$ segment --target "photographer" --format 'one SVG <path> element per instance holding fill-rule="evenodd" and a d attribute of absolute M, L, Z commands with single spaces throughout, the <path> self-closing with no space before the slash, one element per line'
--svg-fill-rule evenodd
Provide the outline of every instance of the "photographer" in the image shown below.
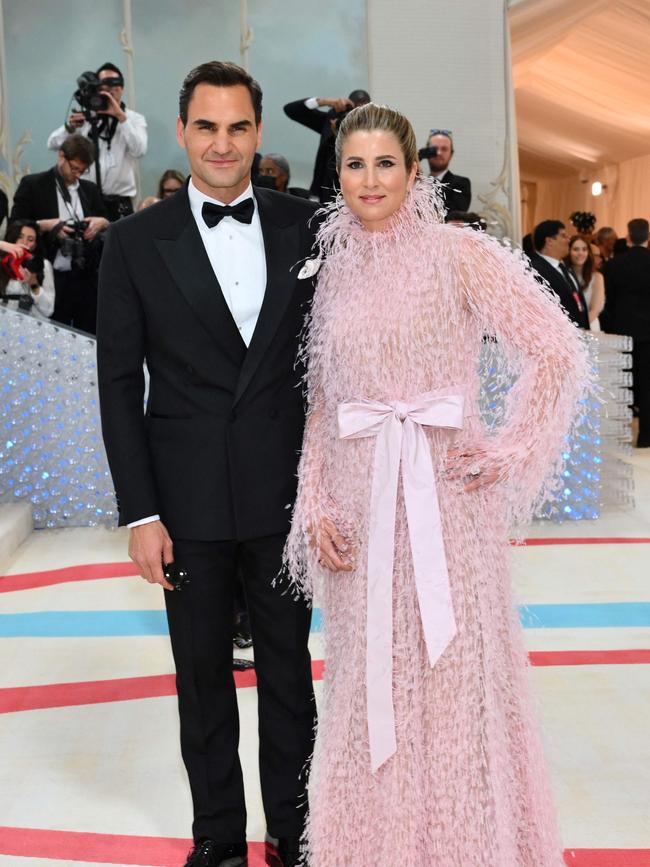
<path fill-rule="evenodd" d="M 320 203 L 326 203 L 334 197 L 338 188 L 338 177 L 336 169 L 334 151 L 337 126 L 341 119 L 353 108 L 370 102 L 370 95 L 364 90 L 355 90 L 347 97 L 332 98 L 314 97 L 290 102 L 284 106 L 284 112 L 291 119 L 311 129 L 320 135 L 320 140 L 315 161 L 313 178 L 310 188 L 311 194 L 319 199 Z M 328 112 L 322 112 L 319 108 L 328 108 Z"/>
<path fill-rule="evenodd" d="M 78 80 L 79 89 L 75 94 L 75 98 L 80 104 L 80 110 L 73 111 L 67 124 L 60 127 L 49 136 L 47 145 L 50 150 L 58 150 L 71 133 L 80 133 L 96 142 L 99 150 L 99 180 L 107 214 L 111 222 L 134 212 L 132 200 L 137 192 L 136 177 L 137 159 L 145 155 L 147 150 L 147 124 L 144 116 L 126 107 L 122 100 L 124 88 L 124 78 L 117 66 L 106 62 L 97 71 L 95 81 L 93 73 L 85 73 Z M 94 169 L 84 175 L 85 179 L 96 182 L 97 177 Z M 106 108 L 95 108 L 94 105 L 105 103 Z M 105 99 L 97 98 L 101 94 Z"/>
<path fill-rule="evenodd" d="M 64 141 L 58 154 L 57 165 L 48 171 L 26 176 L 21 181 L 15 195 L 10 220 L 26 219 L 36 221 L 45 238 L 46 255 L 53 263 L 56 293 L 55 309 L 52 318 L 59 322 L 90 333 L 95 333 L 98 264 L 101 253 L 101 236 L 109 224 L 106 218 L 104 204 L 95 185 L 89 181 L 79 180 L 93 162 L 94 150 L 92 143 L 80 135 L 73 135 Z"/>
<path fill-rule="evenodd" d="M 12 308 L 21 310 L 38 318 L 45 319 L 51 316 L 54 308 L 55 292 L 53 268 L 50 262 L 44 258 L 38 225 L 34 220 L 17 220 L 9 224 L 4 243 L 0 243 L 0 254 L 3 266 L 0 272 L 0 302 Z M 25 251 L 31 254 L 29 258 L 23 259 Z"/>
<path fill-rule="evenodd" d="M 469 212 L 471 200 L 471 182 L 469 178 L 452 173 L 449 166 L 454 153 L 453 139 L 451 130 L 444 129 L 431 129 L 429 135 L 426 147 L 419 152 L 420 159 L 427 159 L 431 175 L 440 185 L 446 210 Z"/>

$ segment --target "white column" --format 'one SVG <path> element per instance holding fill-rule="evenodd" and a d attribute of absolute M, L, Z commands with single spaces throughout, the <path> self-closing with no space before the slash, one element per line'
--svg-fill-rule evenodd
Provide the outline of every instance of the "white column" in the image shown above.
<path fill-rule="evenodd" d="M 487 217 L 491 233 L 519 240 L 520 234 L 520 197 L 518 179 L 518 163 L 510 65 L 506 0 L 405 0 L 397 7 L 393 0 L 368 0 L 368 36 L 370 92 L 374 102 L 386 103 L 406 114 L 413 123 L 420 146 L 425 146 L 430 127 L 453 130 L 455 154 L 450 167 L 456 174 L 468 176 L 472 183 L 472 209 Z"/>
<path fill-rule="evenodd" d="M 9 125 L 9 116 L 7 98 L 7 83 L 5 53 L 4 26 L 4 13 L 2 0 L 0 0 L 0 187 L 11 200 L 14 190 L 12 172 L 12 152 Z"/>

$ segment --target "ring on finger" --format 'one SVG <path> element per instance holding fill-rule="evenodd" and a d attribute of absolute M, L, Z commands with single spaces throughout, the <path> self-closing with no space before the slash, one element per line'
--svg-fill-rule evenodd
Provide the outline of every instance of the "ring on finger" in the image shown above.
<path fill-rule="evenodd" d="M 473 464 L 468 468 L 468 472 L 470 476 L 474 477 L 478 477 L 481 473 L 481 467 L 477 464 Z"/>

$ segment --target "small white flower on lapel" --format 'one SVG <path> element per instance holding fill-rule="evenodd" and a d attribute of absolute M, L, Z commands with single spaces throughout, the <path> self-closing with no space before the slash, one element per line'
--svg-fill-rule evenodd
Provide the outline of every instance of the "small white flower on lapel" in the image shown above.
<path fill-rule="evenodd" d="M 321 258 L 315 258 L 313 259 L 308 259 L 303 266 L 298 274 L 297 279 L 305 279 L 313 277 L 317 273 L 321 266 L 322 262 Z"/>

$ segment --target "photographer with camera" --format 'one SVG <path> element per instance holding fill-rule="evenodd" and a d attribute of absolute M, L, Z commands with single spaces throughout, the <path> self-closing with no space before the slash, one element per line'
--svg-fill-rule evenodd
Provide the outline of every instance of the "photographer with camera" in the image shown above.
<path fill-rule="evenodd" d="M 97 278 L 103 233 L 108 226 L 104 204 L 95 184 L 79 178 L 93 164 L 94 150 L 92 143 L 80 135 L 72 135 L 64 141 L 59 151 L 56 167 L 44 172 L 26 176 L 21 180 L 15 195 L 10 220 L 26 219 L 36 221 L 45 238 L 46 255 L 53 263 L 56 294 L 55 307 L 52 319 L 94 335 L 96 326 Z"/>
<path fill-rule="evenodd" d="M 0 303 L 42 319 L 50 318 L 54 308 L 55 290 L 53 269 L 51 263 L 44 257 L 38 224 L 31 220 L 17 220 L 9 224 L 4 243 L 0 241 Z"/>
<path fill-rule="evenodd" d="M 463 212 L 469 212 L 471 200 L 471 182 L 469 178 L 453 174 L 449 168 L 450 163 L 454 153 L 452 130 L 435 128 L 430 130 L 427 146 L 419 151 L 418 155 L 420 160 L 427 160 L 431 176 L 440 184 L 444 203 L 447 210 Z"/>
<path fill-rule="evenodd" d="M 358 89 L 351 92 L 349 97 L 329 98 L 313 97 L 288 103 L 284 107 L 285 114 L 291 119 L 311 129 L 320 135 L 320 140 L 315 161 L 313 179 L 309 191 L 323 204 L 329 202 L 336 194 L 338 187 L 338 175 L 336 169 L 334 150 L 338 125 L 351 109 L 370 102 L 370 95 L 364 90 Z M 321 108 L 329 108 L 327 112 L 320 111 Z"/>
<path fill-rule="evenodd" d="M 133 197 L 137 195 L 136 172 L 138 159 L 147 153 L 147 124 L 144 116 L 126 107 L 122 100 L 124 88 L 124 78 L 118 67 L 111 63 L 105 63 L 95 73 L 85 72 L 77 81 L 78 88 L 73 97 L 79 104 L 79 109 L 73 110 L 67 123 L 50 134 L 47 145 L 50 150 L 58 150 L 70 134 L 79 133 L 92 140 L 97 147 L 99 156 L 95 168 L 83 178 L 97 183 L 103 198 L 108 218 L 112 222 L 133 212 Z"/>

